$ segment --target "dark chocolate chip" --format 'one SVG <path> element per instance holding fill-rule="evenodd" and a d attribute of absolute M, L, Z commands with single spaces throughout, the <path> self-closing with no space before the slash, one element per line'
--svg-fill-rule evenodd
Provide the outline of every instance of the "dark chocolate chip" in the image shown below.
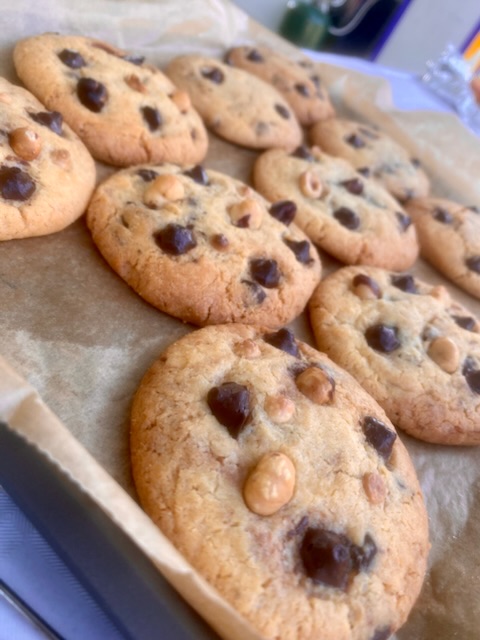
<path fill-rule="evenodd" d="M 397 437 L 396 433 L 389 428 L 382 422 L 374 417 L 370 416 L 366 416 L 363 421 L 362 429 L 368 442 L 386 462 L 390 459 L 394 443 Z"/>
<path fill-rule="evenodd" d="M 387 640 L 391 636 L 393 632 L 391 628 L 389 627 L 383 627 L 376 630 L 375 630 L 374 634 L 371 639 L 372 640 Z"/>
<path fill-rule="evenodd" d="M 382 295 L 381 290 L 377 282 L 369 276 L 365 274 L 357 274 L 353 279 L 352 283 L 354 288 L 360 285 L 366 286 L 372 291 L 376 298 L 380 298 Z"/>
<path fill-rule="evenodd" d="M 282 105 L 280 104 L 275 104 L 274 107 L 276 111 L 281 117 L 285 119 L 289 119 L 290 117 L 290 113 L 288 109 Z"/>
<path fill-rule="evenodd" d="M 473 256 L 471 257 L 466 259 L 465 263 L 470 270 L 476 272 L 476 273 L 480 273 L 480 256 Z"/>
<path fill-rule="evenodd" d="M 269 210 L 269 212 L 273 217 L 287 226 L 292 222 L 295 216 L 297 210 L 297 206 L 293 201 L 287 200 L 283 200 L 272 204 Z"/>
<path fill-rule="evenodd" d="M 169 224 L 163 229 L 155 233 L 154 236 L 155 241 L 160 248 L 166 253 L 173 255 L 181 255 L 186 253 L 195 247 L 197 244 L 193 234 L 190 229 L 177 224 Z"/>
<path fill-rule="evenodd" d="M 353 133 L 351 134 L 345 138 L 345 141 L 351 146 L 358 149 L 361 148 L 365 147 L 365 143 L 363 139 L 357 134 Z"/>
<path fill-rule="evenodd" d="M 342 186 L 350 193 L 355 195 L 359 195 L 363 193 L 364 186 L 361 180 L 357 178 L 346 180 L 339 183 Z"/>
<path fill-rule="evenodd" d="M 280 273 L 277 262 L 272 259 L 260 258 L 251 260 L 250 267 L 251 274 L 254 281 L 267 288 L 273 288 L 277 287 L 280 281 Z"/>
<path fill-rule="evenodd" d="M 251 49 L 247 55 L 246 58 L 250 61 L 258 63 L 265 61 L 263 57 L 257 49 Z"/>
<path fill-rule="evenodd" d="M 367 342 L 371 348 L 385 353 L 389 353 L 399 348 L 401 344 L 398 338 L 398 330 L 396 327 L 380 324 L 376 324 L 367 328 L 365 335 Z"/>
<path fill-rule="evenodd" d="M 69 49 L 63 49 L 58 55 L 59 59 L 67 66 L 73 69 L 77 69 L 86 66 L 86 62 L 80 53 Z"/>
<path fill-rule="evenodd" d="M 107 102 L 108 94 L 106 87 L 101 83 L 91 78 L 80 78 L 77 84 L 77 96 L 82 104 L 91 111 L 97 113 L 101 111 Z"/>
<path fill-rule="evenodd" d="M 260 136 L 265 135 L 269 130 L 269 124 L 263 121 L 258 121 L 255 125 L 255 130 L 256 134 Z"/>
<path fill-rule="evenodd" d="M 207 399 L 208 406 L 219 423 L 226 427 L 231 437 L 237 439 L 244 426 L 248 423 L 251 417 L 251 404 L 250 393 L 247 387 L 234 382 L 226 382 L 221 385 L 213 388 L 208 392 Z"/>
<path fill-rule="evenodd" d="M 341 224 L 345 227 L 351 230 L 357 229 L 360 225 L 360 218 L 355 212 L 350 209 L 346 207 L 341 207 L 333 212 L 333 217 Z"/>
<path fill-rule="evenodd" d="M 242 283 L 246 284 L 250 288 L 251 292 L 254 297 L 257 304 L 263 303 L 267 296 L 263 288 L 258 284 L 254 282 L 247 280 L 242 280 Z"/>
<path fill-rule="evenodd" d="M 392 285 L 401 290 L 408 293 L 417 294 L 417 289 L 414 277 L 408 273 L 404 275 L 391 275 L 391 281 Z"/>
<path fill-rule="evenodd" d="M 306 264 L 311 263 L 312 259 L 310 255 L 310 244 L 307 240 L 301 241 L 296 241 L 285 239 L 284 241 L 287 246 L 291 249 L 299 263 Z"/>
<path fill-rule="evenodd" d="M 46 111 L 48 112 L 29 113 L 29 116 L 37 123 L 47 127 L 55 133 L 60 136 L 62 135 L 63 118 L 60 112 L 54 111 Z"/>
<path fill-rule="evenodd" d="M 149 106 L 145 106 L 141 108 L 142 115 L 150 130 L 151 131 L 155 131 L 159 129 L 163 122 L 161 115 L 157 109 Z"/>
<path fill-rule="evenodd" d="M 369 177 L 371 173 L 371 171 L 369 167 L 362 167 L 356 169 L 357 172 L 366 177 Z"/>
<path fill-rule="evenodd" d="M 436 207 L 433 211 L 433 217 L 438 221 L 444 224 L 451 224 L 453 221 L 453 216 L 445 209 L 441 207 Z"/>
<path fill-rule="evenodd" d="M 309 527 L 305 533 L 300 548 L 300 554 L 306 574 L 315 582 L 341 589 L 346 589 L 353 566 L 351 555 L 351 542 L 346 536 L 328 530 Z"/>
<path fill-rule="evenodd" d="M 407 214 L 403 212 L 399 211 L 398 210 L 395 214 L 400 225 L 400 227 L 402 231 L 406 231 L 408 228 L 412 223 L 411 217 Z"/>
<path fill-rule="evenodd" d="M 139 66 L 143 64 L 145 60 L 145 57 L 140 55 L 133 54 L 124 55 L 122 59 L 133 64 L 137 66 Z"/>
<path fill-rule="evenodd" d="M 299 355 L 299 350 L 293 332 L 285 328 L 283 328 L 274 333 L 265 335 L 264 340 L 268 343 L 277 348 L 296 357 Z"/>
<path fill-rule="evenodd" d="M 352 547 L 352 556 L 355 568 L 359 571 L 368 571 L 375 556 L 376 556 L 378 549 L 373 539 L 370 534 L 366 534 L 362 546 L 354 545 Z"/>
<path fill-rule="evenodd" d="M 211 239 L 210 241 L 212 246 L 216 249 L 222 251 L 226 249 L 229 245 L 229 242 L 227 237 L 223 234 L 215 234 Z"/>
<path fill-rule="evenodd" d="M 309 149 L 306 145 L 301 145 L 294 150 L 291 155 L 298 158 L 306 160 L 310 162 L 314 162 L 314 158 Z"/>
<path fill-rule="evenodd" d="M 321 79 L 317 74 L 316 76 L 315 74 L 310 76 L 310 79 L 316 87 L 317 91 L 320 89 L 321 83 Z"/>
<path fill-rule="evenodd" d="M 474 330 L 476 326 L 476 322 L 474 318 L 466 316 L 457 316 L 453 315 L 452 317 L 458 326 L 459 326 L 469 331 L 474 331 Z"/>
<path fill-rule="evenodd" d="M 192 179 L 199 184 L 206 186 L 209 184 L 209 180 L 208 175 L 204 168 L 200 165 L 195 165 L 192 169 L 184 171 L 183 174 Z"/>
<path fill-rule="evenodd" d="M 305 97 L 309 97 L 310 95 L 309 87 L 302 83 L 298 83 L 294 85 L 296 91 L 301 95 Z"/>
<path fill-rule="evenodd" d="M 140 169 L 137 171 L 137 175 L 141 177 L 145 182 L 150 182 L 154 180 L 158 175 L 159 174 L 155 171 L 150 169 Z"/>
<path fill-rule="evenodd" d="M 471 390 L 475 393 L 480 394 L 480 371 L 477 364 L 475 362 L 472 357 L 467 357 L 464 363 L 462 368 L 462 372 Z"/>
<path fill-rule="evenodd" d="M 0 167 L 0 192 L 2 197 L 6 200 L 10 200 L 25 201 L 29 199 L 35 191 L 36 187 L 34 182 L 28 174 L 17 167 L 4 167 Z"/>
<path fill-rule="evenodd" d="M 421 165 L 421 161 L 417 158 L 413 157 L 415 158 L 411 158 L 411 163 L 415 168 L 419 168 Z"/>
<path fill-rule="evenodd" d="M 480 207 L 474 206 L 476 205 L 473 205 L 466 207 L 473 212 L 478 214 L 479 212 L 480 214 Z"/>
<path fill-rule="evenodd" d="M 221 84 L 224 80 L 224 73 L 220 68 L 216 67 L 207 67 L 200 70 L 202 75 L 202 76 L 206 78 L 212 82 L 216 84 Z"/>

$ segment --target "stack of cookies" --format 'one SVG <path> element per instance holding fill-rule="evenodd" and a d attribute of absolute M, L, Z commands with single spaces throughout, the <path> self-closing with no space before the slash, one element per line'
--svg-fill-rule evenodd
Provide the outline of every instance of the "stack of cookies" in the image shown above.
<path fill-rule="evenodd" d="M 453 281 L 476 297 L 480 291 L 480 249 L 475 242 L 480 210 L 431 197 L 429 180 L 419 161 L 374 125 L 338 118 L 317 66 L 305 57 L 295 62 L 261 45 L 238 46 L 226 51 L 224 61 L 195 53 L 171 59 L 163 71 L 110 44 L 86 37 L 46 34 L 19 41 L 14 50 L 15 68 L 26 90 L 0 79 L 1 154 L 0 175 L 0 239 L 7 240 L 57 232 L 85 213 L 94 244 L 111 268 L 140 296 L 162 312 L 199 327 L 168 348 L 145 374 L 134 400 L 131 418 L 131 467 L 142 506 L 191 563 L 262 636 L 269 639 L 386 640 L 404 623 L 422 587 L 429 551 L 427 514 L 415 470 L 395 427 L 430 443 L 474 445 L 480 442 L 476 417 L 480 408 L 480 325 L 468 310 L 455 302 L 444 286 L 435 287 L 407 273 L 421 254 Z M 239 146 L 255 151 L 250 183 L 208 167 L 207 150 L 214 135 L 228 141 L 232 155 Z M 298 340 L 287 326 L 308 308 L 318 350 Z M 344 265 L 322 280 L 321 256 L 326 253 Z M 111 166 L 111 175 L 96 186 L 95 161 Z"/>

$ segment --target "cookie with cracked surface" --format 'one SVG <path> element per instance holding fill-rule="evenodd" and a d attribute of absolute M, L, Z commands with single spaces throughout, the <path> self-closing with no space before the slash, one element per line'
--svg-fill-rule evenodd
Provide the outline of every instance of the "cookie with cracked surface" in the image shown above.
<path fill-rule="evenodd" d="M 316 289 L 308 307 L 317 345 L 340 365 L 345 367 L 380 404 L 394 424 L 416 438 L 440 444 L 467 445 L 480 445 L 480 427 L 478 419 L 480 408 L 480 327 L 478 320 L 464 307 L 454 301 L 443 286 L 432 286 L 408 274 L 363 267 L 345 267 L 326 278 Z"/>
<path fill-rule="evenodd" d="M 317 350 L 299 341 L 286 328 L 273 333 L 257 327 L 236 324 L 204 328 L 187 335 L 169 347 L 146 373 L 136 394 L 131 414 L 131 455 L 134 480 L 144 509 L 200 573 L 267 639 L 371 640 L 388 637 L 404 622 L 421 588 L 429 545 L 425 507 L 409 456 L 382 409 L 350 376 Z"/>
<path fill-rule="evenodd" d="M 327 155 L 315 147 L 309 148 L 302 146 L 290 154 L 281 150 L 269 150 L 260 155 L 255 162 L 253 176 L 256 189 L 271 201 L 290 201 L 296 204 L 295 221 L 317 245 L 341 261 L 348 264 L 367 264 L 398 270 L 408 269 L 418 257 L 418 246 L 415 230 L 409 217 L 395 199 L 377 183 L 357 173 L 347 161 Z"/>
<path fill-rule="evenodd" d="M 231 67 L 213 58 L 197 55 L 183 55 L 173 59 L 166 67 L 165 72 L 177 86 L 189 92 L 194 105 L 204 120 L 207 127 L 222 138 L 239 145 L 250 148 L 261 149 L 276 147 L 292 149 L 301 143 L 302 132 L 294 113 L 289 105 L 275 88 L 244 70 Z"/>
<path fill-rule="evenodd" d="M 87 214 L 87 221 L 94 241 L 109 264 L 133 289 L 154 306 L 185 321 L 199 325 L 238 321 L 279 326 L 288 322 L 301 313 L 320 278 L 321 266 L 317 252 L 300 229 L 276 219 L 269 211 L 270 204 L 248 186 L 226 175 L 197 166 L 188 168 L 171 165 L 150 165 L 121 171 L 107 179 L 94 193 Z"/>
<path fill-rule="evenodd" d="M 25 84 L 48 108 L 59 111 L 84 142 L 94 157 L 109 164 L 121 166 L 151 162 L 196 163 L 201 161 L 206 155 L 208 139 L 202 120 L 191 104 L 188 94 L 177 89 L 160 70 L 143 62 L 143 58 L 128 53 L 109 44 L 89 37 L 54 34 L 50 33 L 24 39 L 17 43 L 14 50 L 14 62 L 17 73 Z"/>
<path fill-rule="evenodd" d="M 278 53 L 266 46 L 255 45 L 234 47 L 227 52 L 226 60 L 228 64 L 245 70 L 273 85 L 289 104 L 302 125 L 309 126 L 320 120 L 332 117 L 335 113 L 327 91 L 322 85 L 319 74 L 313 72 L 302 65 L 303 61 L 297 62 Z"/>
<path fill-rule="evenodd" d="M 406 207 L 415 224 L 419 241 L 422 256 L 438 270 L 458 286 L 474 296 L 480 299 L 480 207 L 475 205 L 465 206 L 450 200 L 437 198 L 422 198 L 409 201 Z"/>
<path fill-rule="evenodd" d="M 343 158 L 348 161 L 359 171 L 377 180 L 394 196 L 401 201 L 414 197 L 423 197 L 428 195 L 430 190 L 429 180 L 418 159 L 410 157 L 409 153 L 398 143 L 385 133 L 373 126 L 350 120 L 336 118 L 325 122 L 318 122 L 310 130 L 309 135 L 311 143 L 318 146 L 329 154 Z"/>
<path fill-rule="evenodd" d="M 26 90 L 0 78 L 0 241 L 44 235 L 60 231 L 84 213 L 95 185 L 96 174 L 94 160 L 81 141 L 64 122 L 60 113 L 50 111 Z"/>

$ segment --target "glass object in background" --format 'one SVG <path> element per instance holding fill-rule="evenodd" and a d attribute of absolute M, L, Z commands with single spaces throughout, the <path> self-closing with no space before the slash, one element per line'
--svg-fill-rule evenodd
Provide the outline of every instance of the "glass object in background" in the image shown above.
<path fill-rule="evenodd" d="M 360 57 L 373 61 L 383 46 L 411 0 L 325 0 L 321 2 L 289 2 L 282 22 L 278 32 L 296 45 L 306 48 Z"/>

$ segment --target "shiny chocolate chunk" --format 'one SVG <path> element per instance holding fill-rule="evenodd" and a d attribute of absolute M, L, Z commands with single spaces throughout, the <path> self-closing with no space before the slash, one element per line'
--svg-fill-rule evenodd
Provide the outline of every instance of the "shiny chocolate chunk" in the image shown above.
<path fill-rule="evenodd" d="M 364 286 L 368 287 L 376 298 L 381 298 L 382 294 L 381 290 L 378 284 L 374 279 L 369 276 L 365 274 L 357 274 L 352 281 L 353 288 L 360 286 Z"/>
<path fill-rule="evenodd" d="M 137 66 L 139 66 L 143 64 L 145 60 L 145 57 L 140 55 L 134 54 L 128 54 L 124 56 L 123 55 L 122 59 L 133 64 Z"/>
<path fill-rule="evenodd" d="M 351 134 L 345 138 L 345 140 L 348 144 L 354 148 L 358 148 L 357 149 L 365 147 L 366 143 L 364 141 L 358 134 L 354 133 Z"/>
<path fill-rule="evenodd" d="M 352 230 L 356 230 L 360 225 L 360 219 L 358 215 L 353 211 L 347 207 L 340 207 L 333 212 L 333 217 L 341 224 L 348 229 Z"/>
<path fill-rule="evenodd" d="M 150 169 L 140 169 L 137 171 L 137 175 L 141 177 L 145 182 L 150 182 L 154 180 L 158 175 L 159 174 L 155 171 Z"/>
<path fill-rule="evenodd" d="M 310 244 L 307 240 L 301 241 L 296 241 L 285 239 L 284 241 L 287 246 L 291 249 L 299 263 L 306 264 L 311 263 L 312 259 L 310 255 Z"/>
<path fill-rule="evenodd" d="M 149 106 L 143 106 L 141 110 L 142 115 L 149 128 L 151 132 L 158 130 L 163 122 L 161 115 L 157 109 Z"/>
<path fill-rule="evenodd" d="M 195 165 L 192 169 L 184 171 L 183 174 L 188 177 L 189 177 L 199 184 L 206 186 L 209 184 L 209 180 L 208 175 L 204 168 L 200 165 Z"/>
<path fill-rule="evenodd" d="M 473 271 L 477 273 L 480 273 L 480 256 L 473 256 L 469 258 L 465 260 L 465 262 L 469 270 Z"/>
<path fill-rule="evenodd" d="M 314 582 L 324 584 L 328 586 L 345 590 L 348 585 L 349 578 L 353 568 L 353 563 L 351 555 L 351 541 L 344 535 L 323 529 L 309 527 L 305 533 L 300 548 L 300 555 L 306 573 Z"/>
<path fill-rule="evenodd" d="M 290 113 L 288 109 L 282 105 L 280 104 L 275 104 L 274 107 L 276 111 L 281 117 L 285 119 L 289 119 L 290 117 Z"/>
<path fill-rule="evenodd" d="M 380 352 L 389 353 L 399 348 L 401 344 L 398 338 L 398 330 L 396 327 L 380 324 L 376 324 L 367 328 L 365 335 L 366 340 L 370 347 Z"/>
<path fill-rule="evenodd" d="M 354 545 L 352 547 L 352 556 L 355 568 L 359 571 L 368 571 L 375 556 L 376 556 L 378 549 L 373 539 L 370 534 L 366 534 L 362 546 Z"/>
<path fill-rule="evenodd" d="M 301 95 L 305 97 L 309 97 L 310 95 L 309 87 L 302 83 L 296 83 L 294 86 L 295 90 Z"/>
<path fill-rule="evenodd" d="M 384 627 L 377 629 L 374 633 L 374 634 L 370 640 L 388 640 L 388 638 L 392 635 L 393 631 L 390 627 Z"/>
<path fill-rule="evenodd" d="M 217 85 L 223 83 L 224 79 L 224 73 L 220 68 L 216 67 L 206 67 L 201 70 L 201 75 Z"/>
<path fill-rule="evenodd" d="M 284 200 L 272 204 L 269 210 L 270 215 L 287 226 L 292 222 L 296 214 L 297 208 L 296 204 L 292 201 Z"/>
<path fill-rule="evenodd" d="M 80 53 L 69 49 L 65 49 L 58 53 L 58 58 L 67 66 L 73 69 L 77 69 L 86 66 L 86 62 Z"/>
<path fill-rule="evenodd" d="M 247 280 L 242 280 L 242 283 L 248 286 L 254 298 L 256 303 L 259 304 L 263 303 L 266 298 L 266 294 L 263 288 L 258 284 L 254 282 Z"/>
<path fill-rule="evenodd" d="M 475 362 L 472 357 L 467 357 L 463 364 L 462 371 L 467 383 L 472 391 L 477 394 L 480 394 L 480 371 L 477 364 Z"/>
<path fill-rule="evenodd" d="M 43 126 L 45 126 L 55 133 L 60 136 L 62 135 L 63 118 L 60 112 L 54 111 L 46 111 L 48 112 L 29 113 L 29 115 L 34 121 Z"/>
<path fill-rule="evenodd" d="M 197 245 L 194 235 L 190 229 L 177 224 L 169 224 L 163 229 L 154 234 L 154 238 L 157 245 L 166 253 L 172 255 L 181 255 L 186 253 L 192 249 Z"/>
<path fill-rule="evenodd" d="M 467 316 L 457 316 L 453 315 L 452 317 L 454 321 L 455 321 L 457 325 L 469 331 L 474 331 L 474 330 L 476 326 L 476 322 L 474 318 Z"/>
<path fill-rule="evenodd" d="M 293 332 L 285 328 L 283 328 L 274 333 L 265 335 L 264 340 L 271 345 L 296 357 L 299 357 L 299 351 Z"/>
<path fill-rule="evenodd" d="M 29 174 L 16 167 L 10 167 L 4 166 L 0 168 L 0 195 L 6 200 L 15 200 L 24 202 L 30 198 L 36 189 L 36 186 Z"/>
<path fill-rule="evenodd" d="M 438 221 L 444 224 L 451 224 L 453 221 L 453 216 L 445 209 L 441 207 L 436 207 L 433 211 L 433 217 Z"/>
<path fill-rule="evenodd" d="M 267 288 L 273 288 L 277 287 L 280 281 L 281 274 L 276 261 L 272 259 L 260 258 L 251 260 L 250 265 L 250 269 L 253 280 L 259 284 Z"/>
<path fill-rule="evenodd" d="M 401 290 L 408 293 L 415 294 L 417 293 L 417 289 L 414 277 L 408 273 L 403 275 L 391 275 L 391 281 L 392 285 Z"/>
<path fill-rule="evenodd" d="M 236 439 L 244 427 L 249 421 L 251 417 L 251 402 L 250 393 L 247 387 L 234 382 L 226 382 L 221 385 L 210 389 L 207 396 L 207 402 L 211 411 L 220 424 L 226 427 L 231 437 Z"/>
<path fill-rule="evenodd" d="M 363 193 L 364 187 L 362 181 L 357 178 L 346 180 L 339 183 L 342 186 L 350 193 L 355 195 L 359 195 Z"/>
<path fill-rule="evenodd" d="M 310 162 L 314 162 L 314 158 L 310 151 L 310 149 L 305 145 L 301 145 L 295 149 L 292 153 L 291 156 L 306 160 Z"/>
<path fill-rule="evenodd" d="M 369 177 L 371 174 L 371 169 L 368 167 L 360 167 L 362 168 L 357 168 L 356 171 L 365 177 Z"/>
<path fill-rule="evenodd" d="M 407 214 L 401 211 L 396 211 L 395 214 L 400 225 L 400 227 L 402 231 L 406 231 L 408 228 L 412 223 L 411 217 Z"/>
<path fill-rule="evenodd" d="M 362 428 L 367 441 L 387 463 L 391 456 L 393 446 L 397 437 L 396 433 L 389 428 L 382 422 L 374 417 L 370 416 L 366 416 L 363 421 Z"/>
<path fill-rule="evenodd" d="M 77 95 L 81 103 L 92 112 L 98 113 L 103 109 L 108 99 L 108 93 L 106 87 L 101 83 L 91 78 L 80 78 L 77 84 Z"/>
<path fill-rule="evenodd" d="M 258 63 L 265 61 L 263 57 L 257 49 L 251 49 L 247 55 L 246 58 L 250 61 Z"/>

